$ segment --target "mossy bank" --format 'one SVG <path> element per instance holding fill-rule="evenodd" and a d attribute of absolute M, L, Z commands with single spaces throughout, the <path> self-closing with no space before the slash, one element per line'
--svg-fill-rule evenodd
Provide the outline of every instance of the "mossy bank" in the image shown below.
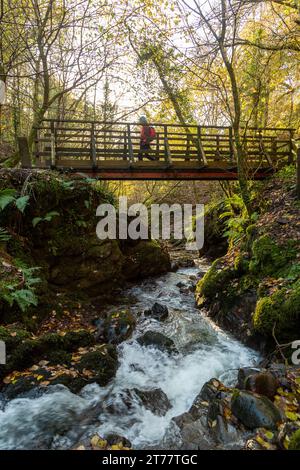
<path fill-rule="evenodd" d="M 116 203 L 112 195 L 102 183 L 86 178 L 63 177 L 55 173 L 41 173 L 22 170 L 1 170 L 0 175 L 0 317 L 1 323 L 23 320 L 39 319 L 58 303 L 57 295 L 64 296 L 72 300 L 80 297 L 89 299 L 96 296 L 107 295 L 116 288 L 123 286 L 126 281 L 163 273 L 170 268 L 169 255 L 158 242 L 150 240 L 131 242 L 115 240 L 99 240 L 96 234 L 96 225 L 99 220 L 96 216 L 96 209 L 100 203 Z"/>
<path fill-rule="evenodd" d="M 208 313 L 217 323 L 231 332 L 244 342 L 266 353 L 276 349 L 279 343 L 289 343 L 300 338 L 300 204 L 296 198 L 294 186 L 295 182 L 294 170 L 288 169 L 258 188 L 253 203 L 256 209 L 255 217 L 249 218 L 235 241 L 231 243 L 226 255 L 214 261 L 211 268 L 197 285 L 196 297 L 199 307 L 205 307 Z M 289 347 L 286 352 L 287 358 L 293 351 Z"/>

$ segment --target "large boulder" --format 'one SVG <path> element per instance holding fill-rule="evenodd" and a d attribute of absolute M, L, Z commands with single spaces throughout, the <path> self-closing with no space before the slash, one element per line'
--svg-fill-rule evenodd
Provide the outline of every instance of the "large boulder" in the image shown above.
<path fill-rule="evenodd" d="M 249 375 L 245 382 L 245 389 L 267 397 L 271 400 L 273 400 L 277 390 L 278 386 L 278 380 L 269 372 L 262 372 L 257 374 Z"/>
<path fill-rule="evenodd" d="M 71 358 L 71 353 L 80 347 L 92 346 L 95 342 L 93 334 L 86 330 L 70 331 L 63 335 L 55 333 L 49 333 L 37 338 L 28 338 L 25 331 L 21 330 L 13 337 L 15 341 L 9 341 L 7 351 L 8 358 L 6 366 L 2 368 L 1 373 L 6 374 L 13 370 L 19 370 L 30 366 L 37 363 L 41 360 L 47 360 L 50 364 L 69 363 Z"/>
<path fill-rule="evenodd" d="M 140 400 L 145 408 L 149 410 L 154 414 L 160 416 L 164 416 L 171 407 L 171 404 L 166 394 L 162 390 L 158 388 L 150 390 L 140 390 L 136 388 L 133 390 Z"/>
<path fill-rule="evenodd" d="M 238 391 L 233 394 L 231 402 L 231 410 L 235 417 L 239 419 L 247 428 L 252 429 L 263 427 L 267 429 L 276 429 L 278 424 L 282 421 L 282 418 L 279 410 L 266 396 L 259 396 L 251 392 L 242 391 Z"/>
<path fill-rule="evenodd" d="M 110 380 L 115 376 L 118 366 L 118 358 L 116 348 L 112 345 L 108 344 L 106 345 L 102 345 L 95 350 L 87 353 L 81 359 L 77 367 L 80 372 L 89 371 L 91 372 L 91 381 L 97 383 L 101 386 L 107 385 Z"/>
<path fill-rule="evenodd" d="M 123 310 L 109 313 L 105 319 L 99 318 L 95 323 L 98 328 L 98 331 L 96 337 L 98 340 L 101 339 L 108 343 L 114 344 L 118 344 L 125 340 L 129 338 L 134 330 L 136 324 L 136 320 L 133 314 L 128 310 Z"/>
<path fill-rule="evenodd" d="M 144 315 L 150 317 L 151 317 L 159 321 L 163 321 L 168 318 L 169 313 L 168 308 L 164 305 L 160 304 L 156 302 L 150 309 L 144 311 Z"/>
<path fill-rule="evenodd" d="M 171 270 L 171 263 L 169 255 L 156 240 L 142 240 L 133 246 L 125 247 L 123 252 L 126 258 L 123 267 L 123 274 L 126 279 L 130 279 L 143 278 L 148 276 L 152 276 L 164 273 Z"/>
<path fill-rule="evenodd" d="M 115 376 L 118 365 L 118 359 L 116 346 L 108 344 L 104 344 L 99 346 L 95 346 L 86 352 L 86 348 L 82 348 L 75 352 L 71 357 L 72 363 L 68 364 L 58 364 L 53 366 L 47 361 L 42 361 L 37 365 L 23 371 L 13 371 L 3 379 L 4 386 L 2 389 L 3 396 L 8 399 L 25 396 L 33 389 L 40 389 L 44 390 L 50 385 L 64 385 L 74 393 L 78 393 L 85 385 L 96 382 L 101 386 L 105 386 Z"/>
<path fill-rule="evenodd" d="M 178 352 L 174 343 L 173 340 L 161 333 L 156 331 L 147 331 L 141 336 L 137 338 L 138 343 L 143 346 L 147 346 L 159 349 L 159 350 L 171 353 L 169 354 Z"/>

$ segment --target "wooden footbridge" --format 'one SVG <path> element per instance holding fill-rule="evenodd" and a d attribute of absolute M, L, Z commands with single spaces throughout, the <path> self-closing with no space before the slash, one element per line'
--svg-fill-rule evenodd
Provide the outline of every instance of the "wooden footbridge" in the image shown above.
<path fill-rule="evenodd" d="M 233 145 L 233 132 L 231 127 L 170 124 L 153 124 L 156 130 L 156 138 L 152 143 L 148 158 L 144 157 L 142 161 L 138 161 L 140 128 L 139 124 L 119 122 L 101 122 L 77 120 L 66 120 L 62 121 L 45 119 L 37 130 L 34 155 L 31 159 L 25 140 L 20 139 L 20 150 L 23 168 L 33 167 L 41 169 L 54 168 L 58 170 L 87 174 L 108 180 L 137 180 L 141 179 L 182 180 L 237 180 L 237 163 L 234 156 Z M 284 128 L 267 128 L 261 129 L 248 127 L 242 131 L 242 141 L 247 157 L 247 167 L 250 176 L 255 179 L 262 179 L 288 162 L 292 163 L 295 159 L 293 148 L 294 129 Z"/>

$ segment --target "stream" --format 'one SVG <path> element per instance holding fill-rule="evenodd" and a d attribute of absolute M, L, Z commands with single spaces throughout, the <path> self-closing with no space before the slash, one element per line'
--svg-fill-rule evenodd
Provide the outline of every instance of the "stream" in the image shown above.
<path fill-rule="evenodd" d="M 71 448 L 83 438 L 97 433 L 102 436 L 112 433 L 121 435 L 129 439 L 135 449 L 166 448 L 178 448 L 178 439 L 177 426 L 170 420 L 188 410 L 205 382 L 214 377 L 218 378 L 227 385 L 233 385 L 236 380 L 238 367 L 254 365 L 259 359 L 259 355 L 254 351 L 246 347 L 217 327 L 196 307 L 192 290 L 200 271 L 202 276 L 209 266 L 203 261 L 198 262 L 197 266 L 180 269 L 157 278 L 147 280 L 127 290 L 125 294 L 132 297 L 136 300 L 130 307 L 139 319 L 133 337 L 119 345 L 119 367 L 115 378 L 105 387 L 101 387 L 96 384 L 87 385 L 78 395 L 72 394 L 66 387 L 59 385 L 48 387 L 46 391 L 31 391 L 26 397 L 14 399 L 8 403 L 0 402 L 0 449 L 28 449 L 41 448 L 62 449 Z M 126 403 L 126 390 L 134 388 L 145 390 L 158 388 L 165 392 L 172 406 L 164 416 L 157 416 L 147 409 L 137 400 L 129 408 Z M 147 330 L 158 331 L 173 339 L 180 354 L 169 355 L 165 352 L 149 347 L 141 346 L 135 339 Z M 156 302 L 165 305 L 169 308 L 169 318 L 162 323 L 143 315 L 143 311 L 152 306 Z M 99 419 L 89 418 L 89 411 L 92 405 L 103 403 Z M 178 287 L 177 283 L 183 283 L 183 287 Z M 121 309 L 129 306 L 118 305 Z"/>

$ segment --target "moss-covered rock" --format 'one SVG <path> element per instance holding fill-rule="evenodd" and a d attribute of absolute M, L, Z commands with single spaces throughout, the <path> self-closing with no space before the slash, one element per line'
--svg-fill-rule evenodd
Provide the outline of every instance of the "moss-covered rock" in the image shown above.
<path fill-rule="evenodd" d="M 230 280 L 234 279 L 236 272 L 235 268 L 228 266 L 224 265 L 222 258 L 221 258 L 214 261 L 211 267 L 204 276 L 198 283 L 196 289 L 196 295 L 198 304 L 202 304 L 205 299 L 214 299 L 224 288 Z"/>
<path fill-rule="evenodd" d="M 252 258 L 249 265 L 250 272 L 255 273 L 259 273 L 260 276 L 267 276 L 275 273 L 289 264 L 295 257 L 297 252 L 292 240 L 290 241 L 284 246 L 279 246 L 268 234 L 264 234 L 253 242 L 252 249 Z"/>
<path fill-rule="evenodd" d="M 110 344 L 105 344 L 98 347 L 97 350 L 89 352 L 84 355 L 77 366 L 78 370 L 82 371 L 86 370 L 92 372 L 93 376 L 92 381 L 97 383 L 102 386 L 105 386 L 115 375 L 117 370 L 118 364 L 118 358 L 117 354 L 116 347 Z"/>
<path fill-rule="evenodd" d="M 250 392 L 240 391 L 235 391 L 232 396 L 231 401 L 231 410 L 235 417 L 239 419 L 247 428 L 252 429 L 263 427 L 267 429 L 276 429 L 278 424 L 282 421 L 282 418 L 278 408 L 265 396 L 259 396 Z"/>
<path fill-rule="evenodd" d="M 204 244 L 200 252 L 201 255 L 204 255 L 214 259 L 223 255 L 226 253 L 228 246 L 228 241 L 224 234 L 226 230 L 226 220 L 229 218 L 223 217 L 219 217 L 224 213 L 225 209 L 224 201 L 218 201 L 209 204 L 205 206 L 204 223 Z"/>
<path fill-rule="evenodd" d="M 7 351 L 12 351 L 23 342 L 23 341 L 27 339 L 31 336 L 29 332 L 26 330 L 19 327 L 15 327 L 14 325 L 9 325 L 11 326 L 3 327 L 5 326 L 0 326 L 0 340 L 5 342 Z"/>
<path fill-rule="evenodd" d="M 126 279 L 134 279 L 139 277 L 141 278 L 156 275 L 167 272 L 171 267 L 170 259 L 168 253 L 161 247 L 160 243 L 154 240 L 141 240 L 136 245 L 127 247 L 124 253 L 126 257 L 123 267 L 123 273 Z"/>
<path fill-rule="evenodd" d="M 127 339 L 131 336 L 136 324 L 136 320 L 133 314 L 128 310 L 123 310 L 121 311 L 113 312 L 108 315 L 104 322 L 104 337 L 107 342 L 113 344 L 118 344 Z"/>
<path fill-rule="evenodd" d="M 30 366 L 42 360 L 47 360 L 51 364 L 58 364 L 62 363 L 69 364 L 71 359 L 70 353 L 81 347 L 89 346 L 95 344 L 95 338 L 90 332 L 83 330 L 79 331 L 70 331 L 63 336 L 55 333 L 50 333 L 37 338 L 32 338 L 26 339 L 17 345 L 15 348 L 8 345 L 7 351 L 8 357 L 7 364 L 3 369 L 3 374 L 7 373 L 13 370 L 19 370 Z"/>
<path fill-rule="evenodd" d="M 267 335 L 271 335 L 274 327 L 277 338 L 292 340 L 298 338 L 298 334 L 300 323 L 300 280 L 289 286 L 277 290 L 269 296 L 261 298 L 257 303 L 253 318 L 253 324 L 255 329 L 261 333 Z"/>

